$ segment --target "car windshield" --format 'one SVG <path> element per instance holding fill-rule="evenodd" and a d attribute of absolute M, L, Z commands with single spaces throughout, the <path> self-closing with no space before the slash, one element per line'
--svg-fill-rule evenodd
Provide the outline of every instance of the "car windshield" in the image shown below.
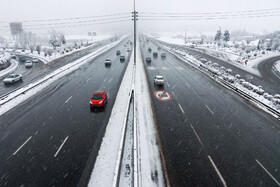
<path fill-rule="evenodd" d="M 102 95 L 93 95 L 92 99 L 95 100 L 97 100 L 102 99 Z"/>
<path fill-rule="evenodd" d="M 16 76 L 14 75 L 10 75 L 6 78 L 14 78 Z"/>
<path fill-rule="evenodd" d="M 163 80 L 163 77 L 157 77 L 157 80 Z"/>

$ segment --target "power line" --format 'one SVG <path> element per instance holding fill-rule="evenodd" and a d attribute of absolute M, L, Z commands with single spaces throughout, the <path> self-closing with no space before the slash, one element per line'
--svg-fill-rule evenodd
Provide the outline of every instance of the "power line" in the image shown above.
<path fill-rule="evenodd" d="M 77 17 L 67 18 L 51 19 L 34 20 L 27 20 L 15 21 L 18 22 L 26 23 L 29 22 L 42 22 L 57 21 L 71 20 L 86 19 L 92 18 L 107 17 L 111 17 L 123 15 L 129 15 L 132 13 L 128 12 L 126 13 L 111 14 L 105 15 L 90 16 L 84 17 Z M 13 21 L 11 21 L 0 21 L 0 23 L 9 23 Z"/>
<path fill-rule="evenodd" d="M 202 12 L 198 13 L 200 12 L 186 13 L 175 13 L 165 12 L 161 13 L 153 12 L 139 12 L 139 14 L 144 14 L 142 15 L 148 14 L 161 15 L 165 15 L 163 14 L 168 15 L 198 15 L 202 14 L 200 15 L 222 14 L 239 13 L 243 13 L 260 12 L 265 12 L 276 11 L 280 11 L 280 8 L 274 8 L 272 9 L 265 9 L 251 10 L 239 11 L 223 12 Z"/>

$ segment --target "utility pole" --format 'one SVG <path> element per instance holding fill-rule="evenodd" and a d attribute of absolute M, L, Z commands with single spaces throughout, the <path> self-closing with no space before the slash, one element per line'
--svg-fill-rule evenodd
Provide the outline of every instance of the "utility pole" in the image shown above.
<path fill-rule="evenodd" d="M 136 22 L 138 19 L 137 20 L 138 16 L 138 12 L 135 11 L 135 0 L 134 1 L 134 12 L 133 10 L 132 15 L 133 19 L 132 19 L 134 22 L 134 66 L 136 63 Z"/>

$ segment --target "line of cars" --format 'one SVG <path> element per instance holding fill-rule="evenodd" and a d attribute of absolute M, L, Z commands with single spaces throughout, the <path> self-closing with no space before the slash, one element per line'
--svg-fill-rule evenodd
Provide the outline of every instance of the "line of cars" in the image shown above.
<path fill-rule="evenodd" d="M 13 74 L 9 74 L 3 81 L 4 84 L 12 84 L 16 82 L 22 81 L 22 74 L 11 73 Z M 19 60 L 23 62 L 25 62 L 25 66 L 26 68 L 30 68 L 33 67 L 33 63 L 37 63 L 40 61 L 36 58 L 32 58 L 32 60 L 27 60 L 26 57 L 19 57 Z M 15 58 L 15 55 L 12 57 Z"/>

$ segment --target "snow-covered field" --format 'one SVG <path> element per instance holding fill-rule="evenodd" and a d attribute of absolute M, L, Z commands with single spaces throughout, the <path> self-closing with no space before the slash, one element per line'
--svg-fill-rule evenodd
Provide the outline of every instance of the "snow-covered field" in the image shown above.
<path fill-rule="evenodd" d="M 40 59 L 41 60 L 46 64 L 54 60 L 71 54 L 75 52 L 83 50 L 97 44 L 99 42 L 107 39 L 112 38 L 112 35 L 107 34 L 103 35 L 93 36 L 90 37 L 86 35 L 72 35 L 66 36 L 66 39 L 70 41 L 88 41 L 89 44 L 92 44 L 87 46 L 83 45 L 80 45 L 76 47 L 74 47 L 74 43 L 68 43 L 61 47 L 58 47 L 58 49 L 54 51 L 52 55 L 50 57 L 49 55 L 45 56 L 45 54 L 42 50 L 39 55 L 37 51 L 33 51 L 33 53 L 32 54 L 30 50 L 24 50 L 26 51 L 22 52 L 19 50 L 16 51 L 17 54 L 20 54 L 29 56 Z M 45 48 L 51 48 L 48 46 L 42 46 L 42 49 Z M 64 52 L 63 49 L 68 49 L 68 52 Z M 62 52 L 63 50 L 63 54 Z"/>

